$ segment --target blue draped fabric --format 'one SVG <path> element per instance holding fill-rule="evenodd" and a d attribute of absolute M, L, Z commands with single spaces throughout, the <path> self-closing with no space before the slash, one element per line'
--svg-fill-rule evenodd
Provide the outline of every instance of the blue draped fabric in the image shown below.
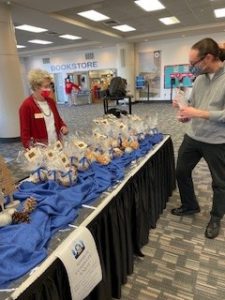
<path fill-rule="evenodd" d="M 146 137 L 140 144 L 140 148 L 130 153 L 126 153 L 121 157 L 113 159 L 111 163 L 105 166 L 94 162 L 87 171 L 79 171 L 77 182 L 74 186 L 68 187 L 64 187 L 52 181 L 36 184 L 26 181 L 22 183 L 14 194 L 14 198 L 21 201 L 21 210 L 23 205 L 23 201 L 32 195 L 37 201 L 37 207 L 30 216 L 31 220 L 29 224 L 25 224 L 11 225 L 0 228 L 0 288 L 7 288 L 12 281 L 26 273 L 47 257 L 48 242 L 55 232 L 64 227 L 75 220 L 78 215 L 78 210 L 82 204 L 90 203 L 97 199 L 101 193 L 117 182 L 124 178 L 124 169 L 133 161 L 144 155 L 151 149 L 153 145 L 161 141 L 163 136 L 159 133 L 152 136 Z"/>

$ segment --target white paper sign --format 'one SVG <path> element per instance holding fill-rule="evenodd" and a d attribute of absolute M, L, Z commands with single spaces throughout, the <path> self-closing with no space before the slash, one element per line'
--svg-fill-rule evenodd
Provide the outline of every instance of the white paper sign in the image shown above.
<path fill-rule="evenodd" d="M 96 247 L 95 242 L 89 230 L 85 227 L 78 227 L 69 237 L 69 241 L 65 240 L 56 251 L 56 256 L 60 258 L 64 265 L 67 271 L 69 280 L 72 298 L 74 300 L 81 300 L 85 298 L 102 279 L 102 275 L 100 263 L 99 258 Z"/>

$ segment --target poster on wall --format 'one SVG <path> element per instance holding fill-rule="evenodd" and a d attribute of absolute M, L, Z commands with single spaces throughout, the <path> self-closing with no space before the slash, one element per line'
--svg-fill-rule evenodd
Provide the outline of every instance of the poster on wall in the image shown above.
<path fill-rule="evenodd" d="M 136 76 L 136 82 L 135 80 L 136 84 L 136 89 L 140 90 L 144 88 L 145 86 L 145 81 L 144 76 L 138 75 L 140 76 Z"/>
<path fill-rule="evenodd" d="M 166 89 L 170 89 L 171 87 L 171 83 L 174 88 L 182 86 L 183 87 L 192 87 L 193 82 L 194 78 L 193 74 L 189 72 L 189 65 L 187 64 L 182 64 L 178 65 L 168 65 L 164 67 L 164 88 Z"/>
<path fill-rule="evenodd" d="M 144 78 L 144 85 L 143 83 L 141 90 L 139 85 L 139 95 L 140 99 L 145 99 L 149 100 L 149 98 L 159 98 L 160 96 L 160 89 L 161 67 L 161 51 L 157 50 L 158 51 L 147 52 L 143 52 L 139 53 L 138 57 L 138 61 L 139 69 L 138 78 Z"/>

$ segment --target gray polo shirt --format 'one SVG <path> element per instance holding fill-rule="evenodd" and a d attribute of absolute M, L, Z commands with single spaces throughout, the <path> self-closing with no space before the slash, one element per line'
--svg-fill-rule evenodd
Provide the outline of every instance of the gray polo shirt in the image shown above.
<path fill-rule="evenodd" d="M 205 110 L 209 111 L 209 121 L 201 118 L 193 118 L 189 123 L 187 127 L 187 135 L 196 140 L 208 143 L 214 144 L 218 144 L 225 143 L 225 64 L 215 74 L 211 80 L 208 74 L 199 75 L 195 81 L 193 87 L 192 92 L 189 99 L 190 105 L 198 109 Z"/>

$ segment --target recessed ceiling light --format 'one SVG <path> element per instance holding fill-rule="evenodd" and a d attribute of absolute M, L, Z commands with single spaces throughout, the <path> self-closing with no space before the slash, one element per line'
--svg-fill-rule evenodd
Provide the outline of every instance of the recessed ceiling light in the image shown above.
<path fill-rule="evenodd" d="M 128 25 L 124 24 L 124 25 L 113 26 L 113 28 L 123 32 L 135 31 L 136 29 Z"/>
<path fill-rule="evenodd" d="M 44 45 L 51 44 L 54 42 L 44 40 L 34 39 L 35 40 L 31 40 L 27 41 L 30 43 L 41 44 Z"/>
<path fill-rule="evenodd" d="M 173 16 L 173 17 L 160 18 L 159 21 L 166 25 L 171 25 L 176 24 L 181 22 L 177 19 L 177 18 Z"/>
<path fill-rule="evenodd" d="M 27 31 L 37 33 L 39 33 L 47 31 L 49 30 L 42 28 L 29 25 L 25 24 L 22 25 L 14 27 L 17 29 L 18 29 Z"/>
<path fill-rule="evenodd" d="M 65 35 L 61 35 L 58 37 L 66 39 L 73 40 L 81 39 L 81 37 L 68 34 L 63 34 Z"/>
<path fill-rule="evenodd" d="M 94 10 L 87 10 L 89 11 L 84 11 L 77 14 L 79 15 L 88 19 L 89 19 L 93 21 L 101 21 L 109 19 L 109 17 L 98 12 Z"/>
<path fill-rule="evenodd" d="M 19 49 L 22 48 L 26 48 L 26 46 L 22 45 L 19 45 L 15 46 Z"/>
<path fill-rule="evenodd" d="M 165 6 L 161 4 L 161 2 L 157 0 L 138 0 L 133 2 L 135 2 L 135 4 L 136 4 L 146 11 L 153 11 L 160 10 L 165 8 Z"/>
<path fill-rule="evenodd" d="M 221 8 L 219 9 L 215 9 L 214 12 L 216 18 L 218 18 L 225 17 L 225 8 Z"/>

